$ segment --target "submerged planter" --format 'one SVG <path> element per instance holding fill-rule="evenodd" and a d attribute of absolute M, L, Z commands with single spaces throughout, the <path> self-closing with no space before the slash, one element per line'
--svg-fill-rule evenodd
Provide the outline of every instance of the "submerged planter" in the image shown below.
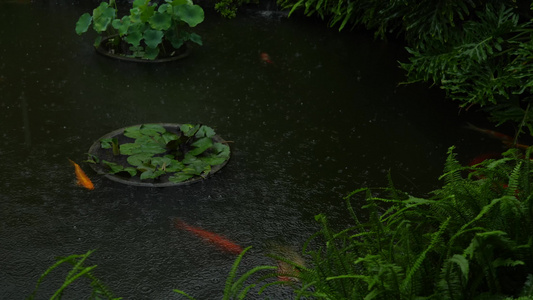
<path fill-rule="evenodd" d="M 133 52 L 129 50 L 130 45 L 124 41 L 121 40 L 117 46 L 113 46 L 110 40 L 118 37 L 118 35 L 103 38 L 98 47 L 95 47 L 95 50 L 100 54 L 111 58 L 120 60 L 125 61 L 135 62 L 152 63 L 160 63 L 173 61 L 185 58 L 190 54 L 190 49 L 186 43 L 178 49 L 171 47 L 163 47 L 163 49 L 169 49 L 165 52 L 160 50 L 158 57 L 154 59 L 148 59 L 137 57 L 135 57 Z"/>
<path fill-rule="evenodd" d="M 94 143 L 88 151 L 90 164 L 94 171 L 114 181 L 135 186 L 158 187 L 185 185 L 201 181 L 211 176 L 225 166 L 230 157 L 230 149 L 226 142 L 209 127 L 202 125 L 163 123 L 137 125 L 123 128 L 113 131 L 103 136 Z"/>

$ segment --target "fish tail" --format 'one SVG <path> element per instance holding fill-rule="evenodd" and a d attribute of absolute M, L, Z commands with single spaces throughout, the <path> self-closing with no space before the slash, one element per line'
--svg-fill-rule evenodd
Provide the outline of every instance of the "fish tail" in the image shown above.
<path fill-rule="evenodd" d="M 184 230 L 188 230 L 186 229 L 189 228 L 189 225 L 187 224 L 182 220 L 178 218 L 174 218 L 173 222 L 175 227 L 175 228 Z"/>
<path fill-rule="evenodd" d="M 484 132 L 484 130 L 476 126 L 471 123 L 467 122 L 465 128 L 481 132 Z"/>

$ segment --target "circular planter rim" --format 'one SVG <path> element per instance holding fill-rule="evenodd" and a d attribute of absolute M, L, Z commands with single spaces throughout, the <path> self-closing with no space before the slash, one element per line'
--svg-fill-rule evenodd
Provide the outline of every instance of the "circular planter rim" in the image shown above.
<path fill-rule="evenodd" d="M 138 176 L 127 178 L 105 172 L 106 168 L 99 163 L 97 164 L 90 164 L 91 168 L 97 173 L 104 176 L 113 181 L 133 186 L 154 187 L 166 187 L 186 185 L 202 181 L 212 176 L 226 165 L 230 158 L 221 164 L 213 166 L 208 175 L 204 177 L 199 176 L 195 176 L 183 182 L 155 182 L 157 183 L 139 181 Z M 91 155 L 95 155 L 101 148 L 100 142 L 102 139 L 115 137 L 123 133 L 126 128 L 127 128 L 149 124 L 155 124 L 163 126 L 167 130 L 167 127 L 174 127 L 178 128 L 183 124 L 173 123 L 143 123 L 145 124 L 140 124 L 128 126 L 115 130 L 104 135 L 95 141 L 87 152 Z M 222 139 L 218 134 L 212 137 L 213 142 L 223 142 L 226 140 Z"/>
<path fill-rule="evenodd" d="M 95 50 L 100 54 L 111 58 L 130 62 L 153 63 L 161 63 L 173 61 L 181 59 L 187 57 L 190 53 L 190 49 L 185 42 L 181 48 L 175 51 L 178 51 L 184 48 L 184 52 L 178 55 L 166 58 L 161 59 L 157 59 L 152 60 L 136 58 L 124 56 L 118 54 L 114 54 L 110 53 L 103 48 L 102 44 L 109 39 L 119 35 L 111 35 L 103 38 L 98 47 L 95 47 Z"/>

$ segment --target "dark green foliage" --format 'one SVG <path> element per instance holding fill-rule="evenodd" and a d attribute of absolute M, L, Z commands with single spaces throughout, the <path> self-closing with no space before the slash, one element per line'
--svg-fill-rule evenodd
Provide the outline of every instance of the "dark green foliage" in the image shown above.
<path fill-rule="evenodd" d="M 215 5 L 215 10 L 218 12 L 223 16 L 229 19 L 236 17 L 236 15 L 238 8 L 245 4 L 255 3 L 255 4 L 259 3 L 259 0 L 218 0 Z"/>
<path fill-rule="evenodd" d="M 206 177 L 211 171 L 213 166 L 219 165 L 227 161 L 230 156 L 230 148 L 226 144 L 212 141 L 215 134 L 213 129 L 204 125 L 182 124 L 176 133 L 168 131 L 162 126 L 158 124 L 144 124 L 125 128 L 123 136 L 132 139 L 130 143 L 124 143 L 120 144 L 116 138 L 111 139 L 107 138 L 100 141 L 102 149 L 112 149 L 113 155 L 117 160 L 113 162 L 102 159 L 101 163 L 107 166 L 110 174 L 122 174 L 132 176 L 139 176 L 141 180 L 159 179 L 164 175 L 168 176 L 168 182 L 182 182 L 197 176 Z M 94 163 L 99 159 L 93 156 Z M 127 157 L 125 162 L 123 158 Z"/>
<path fill-rule="evenodd" d="M 92 292 L 88 299 L 101 299 L 118 300 L 122 298 L 115 298 L 108 288 L 102 284 L 100 280 L 95 277 L 91 272 L 97 267 L 96 265 L 88 267 L 83 266 L 83 264 L 87 258 L 95 251 L 91 250 L 82 255 L 71 255 L 67 257 L 61 257 L 57 258 L 58 261 L 44 272 L 39 279 L 34 290 L 31 295 L 27 297 L 27 300 L 35 299 L 39 287 L 42 283 L 47 275 L 55 269 L 65 263 L 69 263 L 73 266 L 67 275 L 63 284 L 49 299 L 61 299 L 64 290 L 75 281 L 76 281 L 84 277 L 90 280 L 90 284 L 92 288 Z M 44 299 L 42 296 L 36 299 Z"/>
<path fill-rule="evenodd" d="M 99 47 L 104 38 L 109 38 L 105 46 L 118 55 L 152 60 L 160 56 L 171 56 L 176 50 L 180 49 L 185 42 L 190 41 L 202 45 L 201 37 L 197 34 L 188 32 L 185 28 L 198 26 L 204 19 L 204 12 L 201 7 L 186 0 L 166 0 L 160 5 L 149 0 L 134 0 L 128 14 L 119 18 L 116 1 L 109 0 L 109 3 L 104 1 L 98 7 L 94 9 L 92 14 L 86 13 L 81 16 L 76 24 L 75 30 L 78 36 L 88 31 L 92 23 L 92 29 L 99 34 L 94 43 L 95 47 Z M 127 46 L 128 51 L 123 50 Z"/>
<path fill-rule="evenodd" d="M 491 118 L 499 124 L 506 122 L 517 123 L 519 130 L 517 134 L 522 133 L 524 127 L 529 129 L 529 133 L 533 135 L 533 115 L 529 108 L 533 93 L 533 45 L 532 38 L 533 30 L 530 7 L 531 2 L 504 0 L 362 0 L 349 1 L 341 0 L 278 0 L 281 5 L 294 11 L 302 8 L 307 15 L 317 14 L 323 18 L 330 18 L 330 26 L 338 26 L 339 30 L 349 26 L 363 26 L 375 32 L 376 36 L 384 37 L 391 33 L 402 36 L 407 42 L 407 50 L 410 55 L 409 62 L 401 63 L 401 67 L 407 71 L 407 83 L 422 81 L 429 82 L 438 86 L 445 90 L 448 97 L 460 102 L 460 106 L 469 108 L 473 105 L 478 105 L 488 112 Z"/>
<path fill-rule="evenodd" d="M 418 198 L 398 191 L 392 185 L 385 189 L 358 189 L 346 197 L 349 212 L 353 219 L 354 226 L 339 232 L 332 231 L 323 215 L 316 218 L 323 229 L 307 243 L 320 241 L 323 246 L 311 250 L 310 246 L 304 247 L 304 253 L 312 257 L 314 267 L 302 269 L 300 276 L 302 283 L 296 290 L 297 295 L 330 299 L 503 299 L 507 297 L 532 297 L 533 265 L 533 251 L 532 247 L 533 217 L 531 187 L 533 183 L 531 176 L 529 154 L 525 157 L 516 150 L 506 152 L 503 159 L 486 161 L 475 167 L 463 167 L 457 161 L 451 147 L 446 161 L 443 188 L 433 192 L 430 198 Z M 353 210 L 351 202 L 357 199 L 367 199 L 363 207 L 368 213 L 368 221 L 362 223 Z"/>

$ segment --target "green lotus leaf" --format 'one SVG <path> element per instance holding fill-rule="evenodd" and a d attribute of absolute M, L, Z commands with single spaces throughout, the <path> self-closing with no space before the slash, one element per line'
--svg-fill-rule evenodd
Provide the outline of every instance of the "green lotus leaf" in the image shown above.
<path fill-rule="evenodd" d="M 218 157 L 229 158 L 230 154 L 230 148 L 228 145 L 220 143 L 215 143 L 212 148 L 215 155 L 216 154 Z"/>
<path fill-rule="evenodd" d="M 193 163 L 199 159 L 197 157 L 193 155 L 189 152 L 187 153 L 186 153 L 182 162 L 185 164 L 189 164 Z"/>
<path fill-rule="evenodd" d="M 170 1 L 172 6 L 184 5 L 191 4 L 192 4 L 192 1 L 190 0 L 172 0 L 174 1 Z"/>
<path fill-rule="evenodd" d="M 89 27 L 92 22 L 92 16 L 88 13 L 86 13 L 81 16 L 80 17 L 76 24 L 75 30 L 78 35 L 80 35 L 88 30 Z"/>
<path fill-rule="evenodd" d="M 170 15 L 165 12 L 166 13 L 155 12 L 151 18 L 149 19 L 149 23 L 153 29 L 160 30 L 167 30 L 171 25 L 171 15 Z"/>
<path fill-rule="evenodd" d="M 141 33 L 142 32 L 135 31 L 133 32 L 128 32 L 127 37 L 126 35 L 125 39 L 127 42 L 135 47 L 137 47 L 140 45 L 140 41 L 141 41 L 143 37 Z M 131 26 L 130 29 L 132 28 Z"/>
<path fill-rule="evenodd" d="M 140 18 L 143 23 L 147 23 L 154 14 L 155 10 L 155 6 L 147 6 L 142 9 L 141 12 Z"/>
<path fill-rule="evenodd" d="M 140 125 L 135 125 L 137 126 L 133 126 L 125 128 L 123 134 L 128 137 L 135 138 L 141 137 L 143 135 L 140 131 Z"/>
<path fill-rule="evenodd" d="M 141 180 L 150 179 L 154 179 L 164 174 L 165 174 L 165 172 L 161 170 L 154 171 L 150 170 L 148 170 L 141 173 L 140 178 Z"/>
<path fill-rule="evenodd" d="M 166 166 L 165 169 L 167 173 L 171 173 L 176 172 L 182 170 L 185 166 L 184 164 L 176 160 L 171 160 L 171 161 L 170 165 Z"/>
<path fill-rule="evenodd" d="M 157 11 L 160 13 L 165 13 L 172 14 L 173 11 L 172 6 L 171 4 L 167 3 L 160 5 Z"/>
<path fill-rule="evenodd" d="M 129 17 L 129 18 L 131 22 L 136 24 L 141 23 L 141 10 L 138 8 L 134 8 L 130 9 L 130 15 L 125 17 Z"/>
<path fill-rule="evenodd" d="M 167 157 L 153 157 L 151 160 L 152 165 L 157 166 L 155 167 L 160 167 L 165 166 L 165 167 L 171 164 L 172 161 L 173 160 Z"/>
<path fill-rule="evenodd" d="M 125 16 L 120 20 L 117 19 L 112 21 L 112 26 L 119 31 L 119 35 L 122 36 L 126 34 L 127 34 L 128 31 L 130 26 L 132 23 L 130 18 L 128 17 L 130 16 Z"/>
<path fill-rule="evenodd" d="M 208 149 L 213 145 L 212 139 L 207 137 L 204 137 L 197 140 L 193 143 L 191 145 L 196 148 L 188 152 L 190 154 L 194 156 L 196 156 L 202 153 Z"/>
<path fill-rule="evenodd" d="M 147 47 L 143 56 L 142 57 L 143 59 L 152 60 L 156 59 L 159 54 L 159 48 L 153 48 Z"/>
<path fill-rule="evenodd" d="M 203 162 L 208 164 L 212 166 L 223 164 L 227 159 L 228 158 L 218 157 L 215 155 L 211 155 L 209 156 L 200 158 Z"/>
<path fill-rule="evenodd" d="M 147 6 L 149 2 L 149 0 L 134 0 L 132 6 L 135 8 L 144 7 L 142 6 Z"/>
<path fill-rule="evenodd" d="M 159 30 L 146 30 L 143 35 L 146 45 L 150 48 L 157 48 L 158 46 L 162 41 L 163 36 L 163 32 Z"/>
<path fill-rule="evenodd" d="M 170 41 L 172 45 L 175 49 L 179 49 L 183 44 L 186 40 L 180 33 L 185 32 L 181 30 L 179 31 L 178 31 L 171 27 L 165 33 L 165 38 L 169 41 Z"/>
<path fill-rule="evenodd" d="M 205 137 L 211 137 L 215 135 L 215 131 L 210 127 L 203 125 L 198 129 L 198 130 L 195 136 L 198 138 Z"/>
<path fill-rule="evenodd" d="M 174 133 L 170 132 L 165 132 L 160 136 L 162 137 L 165 144 L 167 144 L 172 141 L 177 140 L 179 140 L 179 136 Z"/>
<path fill-rule="evenodd" d="M 151 154 L 143 153 L 138 153 L 140 154 L 136 154 L 128 156 L 127 160 L 129 164 L 135 166 L 140 167 L 147 163 L 151 161 L 152 157 L 152 155 Z"/>
<path fill-rule="evenodd" d="M 201 36 L 195 33 L 191 33 L 189 36 L 189 40 L 199 45 L 203 45 L 202 39 Z"/>
<path fill-rule="evenodd" d="M 194 136 L 199 128 L 200 128 L 200 126 L 199 124 L 195 125 L 189 124 L 183 124 L 180 126 L 180 130 L 184 133 L 185 136 L 190 137 Z"/>
<path fill-rule="evenodd" d="M 190 174 L 186 174 L 181 172 L 180 173 L 176 173 L 176 175 L 169 177 L 169 181 L 174 183 L 183 182 L 193 177 L 195 175 Z"/>
<path fill-rule="evenodd" d="M 141 135 L 152 136 L 157 136 L 161 133 L 167 132 L 166 131 L 166 129 L 162 126 L 158 124 L 144 124 L 139 127 Z"/>
<path fill-rule="evenodd" d="M 115 18 L 116 12 L 114 8 L 108 6 L 108 3 L 102 2 L 98 7 L 93 10 L 93 27 L 96 32 L 100 33 L 106 30 L 111 21 Z"/>
<path fill-rule="evenodd" d="M 205 176 L 207 171 L 207 173 L 211 171 L 211 166 L 203 161 L 201 160 L 196 160 L 195 162 L 185 166 L 181 172 L 185 173 L 186 174 L 199 175 L 204 174 Z"/>
<path fill-rule="evenodd" d="M 196 5 L 179 5 L 174 7 L 174 15 L 178 17 L 181 20 L 188 24 L 190 27 L 194 27 L 200 23 L 204 21 L 204 11 L 200 6 Z"/>
<path fill-rule="evenodd" d="M 111 162 L 104 160 L 102 160 L 102 163 L 108 166 L 110 169 L 109 173 L 114 174 L 119 172 L 124 171 L 124 167 L 121 165 Z"/>

